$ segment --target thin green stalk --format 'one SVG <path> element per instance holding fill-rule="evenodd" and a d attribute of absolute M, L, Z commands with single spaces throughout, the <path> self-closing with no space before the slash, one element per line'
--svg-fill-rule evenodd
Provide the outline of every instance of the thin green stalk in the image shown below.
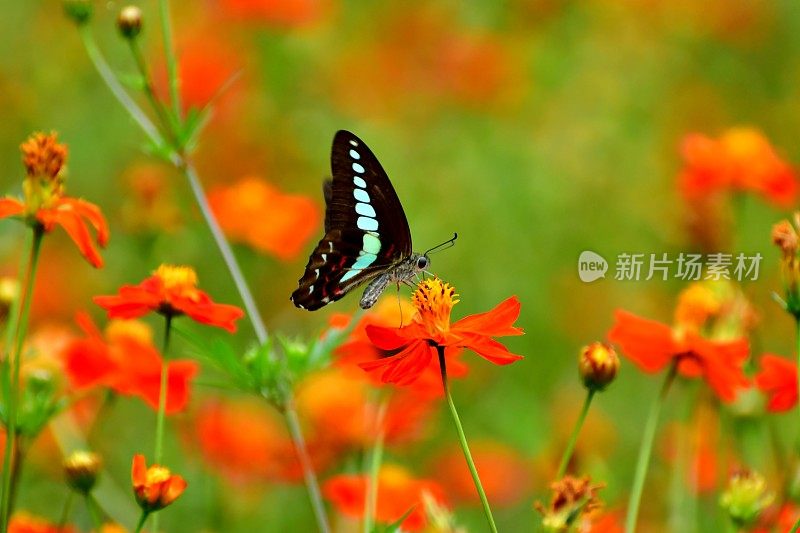
<path fill-rule="evenodd" d="M 660 414 L 661 407 L 675 377 L 677 369 L 677 359 L 672 364 L 666 376 L 659 394 L 654 401 L 649 412 L 637 461 L 634 480 L 629 499 L 625 528 L 625 533 L 634 533 L 639 508 L 650 457 Z"/>
<path fill-rule="evenodd" d="M 19 443 L 17 437 L 18 413 L 20 386 L 20 374 L 22 353 L 29 317 L 34 283 L 44 231 L 39 225 L 33 227 L 33 233 L 29 257 L 25 274 L 25 278 L 21 285 L 19 312 L 14 334 L 13 352 L 10 356 L 11 372 L 10 389 L 8 395 L 8 407 L 6 430 L 6 444 L 5 448 L 2 493 L 0 500 L 0 531 L 6 533 L 11 512 L 12 495 L 14 491 L 14 479 L 18 477 L 13 475 L 14 471 L 18 471 L 19 465 L 14 466 L 16 462 L 14 455 L 19 451 L 14 449 Z"/>
<path fill-rule="evenodd" d="M 101 514 L 102 513 L 97 502 L 92 494 L 89 493 L 85 495 L 85 502 L 94 527 L 96 532 L 98 532 L 101 530 L 103 522 Z"/>
<path fill-rule="evenodd" d="M 58 529 L 61 530 L 65 528 L 71 512 L 72 506 L 74 500 L 75 492 L 70 490 L 65 501 L 60 518 L 58 524 Z"/>
<path fill-rule="evenodd" d="M 796 356 L 797 360 L 797 366 L 798 370 L 796 380 L 797 378 L 798 390 L 800 390 L 800 316 L 796 316 L 796 348 L 797 352 Z M 798 411 L 800 414 L 800 402 L 798 402 Z"/>
<path fill-rule="evenodd" d="M 693 533 L 696 529 L 696 502 L 697 466 L 692 463 L 691 436 L 694 429 L 691 424 L 695 406 L 698 400 L 698 390 L 696 382 L 687 382 L 680 417 L 680 423 L 675 433 L 675 464 L 671 472 L 671 477 L 669 503 L 670 507 L 668 523 L 670 531 L 679 531 L 683 533 Z M 691 488 L 687 490 L 687 483 Z"/>
<path fill-rule="evenodd" d="M 800 527 L 800 516 L 795 523 L 790 531 L 790 533 L 796 533 Z"/>
<path fill-rule="evenodd" d="M 182 120 L 181 105 L 179 87 L 179 80 L 177 66 L 177 62 L 174 50 L 168 0 L 160 0 L 160 15 L 164 45 L 164 51 L 166 59 L 169 82 L 171 102 L 172 103 L 175 125 L 180 125 Z"/>
<path fill-rule="evenodd" d="M 556 477 L 556 479 L 561 479 L 566 473 L 567 467 L 572 456 L 577 440 L 579 434 L 588 412 L 593 398 L 597 389 L 589 388 L 581 412 L 572 432 L 570 439 L 561 459 Z"/>
<path fill-rule="evenodd" d="M 149 515 L 148 511 L 143 511 L 140 517 L 138 522 L 134 533 L 140 533 Z"/>
<path fill-rule="evenodd" d="M 388 407 L 389 396 L 380 390 L 381 397 L 375 419 L 376 426 L 376 434 L 374 444 L 371 452 L 367 475 L 367 486 L 365 502 L 365 516 L 363 526 L 364 533 L 371 533 L 374 527 L 374 519 L 377 506 L 378 494 L 378 482 L 379 472 L 383 456 L 385 436 L 385 429 L 384 425 L 386 412 Z"/>
<path fill-rule="evenodd" d="M 168 114 L 163 105 L 156 96 L 153 82 L 143 54 L 142 54 L 138 39 L 135 37 L 127 39 L 129 43 L 131 51 L 138 69 L 143 80 L 143 89 L 146 96 L 151 107 L 158 118 L 161 126 L 161 133 L 165 138 L 169 138 L 172 144 L 177 145 L 177 139 L 174 133 Z"/>
<path fill-rule="evenodd" d="M 169 372 L 168 359 L 168 353 L 172 320 L 172 316 L 168 314 L 165 317 L 165 327 L 162 348 L 162 359 L 161 374 L 159 396 L 159 402 L 156 425 L 154 460 L 154 464 L 162 464 L 164 434 L 168 388 L 168 376 Z M 157 512 L 153 517 L 152 525 L 153 533 L 157 533 L 159 524 L 159 515 Z"/>
<path fill-rule="evenodd" d="M 497 533 L 497 530 L 487 497 L 483 488 L 468 445 L 464 431 L 449 389 L 447 377 L 445 355 L 445 347 L 437 345 L 437 348 L 442 382 L 450 413 L 455 425 L 459 441 L 474 483 L 482 504 L 485 516 L 488 522 L 489 528 L 492 533 Z"/>
<path fill-rule="evenodd" d="M 96 43 L 88 25 L 79 25 L 78 29 L 85 49 L 96 70 L 112 93 L 122 106 L 126 110 L 155 146 L 164 146 L 165 144 L 161 135 L 156 127 L 148 117 L 127 93 L 105 60 Z"/>

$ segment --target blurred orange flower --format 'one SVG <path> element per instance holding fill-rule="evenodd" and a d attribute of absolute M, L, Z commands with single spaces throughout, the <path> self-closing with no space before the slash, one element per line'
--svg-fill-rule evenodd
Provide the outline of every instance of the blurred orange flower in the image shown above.
<path fill-rule="evenodd" d="M 120 288 L 118 295 L 93 297 L 93 301 L 108 311 L 109 318 L 136 318 L 153 311 L 168 317 L 173 317 L 185 314 L 199 323 L 221 327 L 233 333 L 236 329 L 235 321 L 243 317 L 245 313 L 239 308 L 232 305 L 214 303 L 206 293 L 197 288 L 197 275 L 191 267 L 183 266 L 161 265 L 152 276 L 135 286 L 127 285 Z"/>
<path fill-rule="evenodd" d="M 776 205 L 784 208 L 792 206 L 796 199 L 799 185 L 796 174 L 792 167 L 780 157 L 761 132 L 755 129 L 741 127 L 727 130 L 717 140 L 697 133 L 687 135 L 683 141 L 682 150 L 684 168 L 679 176 L 679 187 L 685 198 L 691 201 L 725 190 L 748 191 L 758 193 Z"/>
<path fill-rule="evenodd" d="M 379 386 L 386 385 L 381 381 L 379 373 L 365 373 L 358 367 L 361 363 L 380 360 L 395 354 L 390 351 L 380 349 L 371 342 L 366 332 L 367 326 L 398 327 L 414 313 L 414 308 L 407 300 L 398 300 L 394 295 L 387 295 L 367 312 L 362 314 L 361 318 L 353 328 L 346 341 L 337 347 L 334 353 L 336 357 L 334 365 L 362 379 L 365 374 L 373 384 Z M 416 380 L 409 384 L 403 384 L 402 389 L 411 392 L 416 399 L 439 398 L 443 397 L 443 391 L 438 360 L 432 357 L 430 363 L 425 367 Z M 459 359 L 460 351 L 453 350 L 448 356 L 448 376 L 455 378 L 465 377 L 469 368 Z M 334 315 L 331 319 L 331 327 L 346 328 L 351 318 L 345 315 Z"/>
<path fill-rule="evenodd" d="M 172 187 L 166 165 L 151 163 L 140 163 L 132 166 L 124 172 L 121 186 L 125 189 L 122 198 L 123 203 L 120 209 L 122 222 L 128 232 L 135 233 L 144 232 L 153 233 L 164 232 L 173 233 L 181 226 L 182 216 L 172 196 Z"/>
<path fill-rule="evenodd" d="M 623 310 L 617 310 L 615 314 L 615 323 L 608 335 L 609 340 L 620 345 L 624 354 L 646 373 L 657 373 L 672 362 L 676 360 L 678 373 L 689 378 L 702 377 L 724 402 L 734 401 L 738 388 L 748 387 L 749 381 L 743 371 L 743 365 L 749 354 L 749 344 L 744 338 L 731 341 L 714 341 L 705 339 L 693 331 L 674 330 L 665 324 L 642 318 Z"/>
<path fill-rule="evenodd" d="M 103 261 L 95 245 L 95 240 L 100 247 L 105 247 L 109 238 L 109 231 L 105 218 L 97 206 L 84 200 L 64 196 L 64 183 L 63 170 L 67 155 L 67 146 L 58 143 L 56 134 L 35 133 L 22 144 L 23 162 L 26 169 L 26 177 L 23 182 L 24 201 L 10 197 L 0 198 L 0 219 L 15 216 L 22 216 L 29 225 L 40 228 L 45 232 L 50 232 L 57 226 L 61 226 L 77 246 L 80 252 L 92 266 L 98 268 L 103 266 Z M 93 227 L 96 232 L 96 240 L 92 239 L 87 223 Z"/>
<path fill-rule="evenodd" d="M 394 391 L 386 397 L 385 411 L 379 416 L 380 407 L 369 381 L 361 371 L 361 376 L 346 372 L 339 368 L 332 368 L 309 376 L 300 383 L 297 394 L 297 407 L 309 425 L 308 432 L 313 438 L 333 449 L 360 449 L 373 443 L 379 431 L 383 431 L 385 440 L 390 445 L 416 440 L 422 436 L 432 411 L 431 396 L 422 399 L 412 391 L 404 389 Z"/>
<path fill-rule="evenodd" d="M 223 474 L 230 482 L 239 484 L 273 480 L 294 481 L 302 479 L 302 472 L 296 458 L 293 446 L 286 429 L 276 412 L 263 402 L 247 399 L 226 399 L 206 402 L 198 412 L 192 424 L 191 444 L 197 443 L 204 460 Z M 324 466 L 313 442 L 308 443 L 316 468 Z"/>
<path fill-rule="evenodd" d="M 492 338 L 497 336 L 522 335 L 522 329 L 513 326 L 520 313 L 520 303 L 516 297 L 510 297 L 488 312 L 468 316 L 452 324 L 450 318 L 452 308 L 458 301 L 453 287 L 437 278 L 432 278 L 420 282 L 412 300 L 417 311 L 409 325 L 397 329 L 372 325 L 366 328 L 367 334 L 376 347 L 382 350 L 396 351 L 396 355 L 358 365 L 366 371 L 381 370 L 381 380 L 387 383 L 408 384 L 417 379 L 437 355 L 437 346 L 443 347 L 452 354 L 455 349 L 468 348 L 493 364 L 506 365 L 523 358 L 508 351 L 506 347 Z"/>
<path fill-rule="evenodd" d="M 305 25 L 318 19 L 324 10 L 325 4 L 329 3 L 324 0 L 220 0 L 220 7 L 226 13 L 234 17 L 255 22 L 260 22 L 274 26 L 289 27 Z"/>
<path fill-rule="evenodd" d="M 246 177 L 230 186 L 213 189 L 209 194 L 209 201 L 213 210 L 223 229 L 231 239 L 245 243 L 260 251 L 269 253 L 283 260 L 291 260 L 304 250 L 307 242 L 317 231 L 321 218 L 317 205 L 306 196 L 285 194 L 269 183 L 256 177 Z"/>
<path fill-rule="evenodd" d="M 383 465 L 378 474 L 377 501 L 375 517 L 378 523 L 391 523 L 401 518 L 407 511 L 412 510 L 401 525 L 402 530 L 415 531 L 423 529 L 427 522 L 423 501 L 423 493 L 429 493 L 439 504 L 445 504 L 444 491 L 435 481 L 413 478 L 407 470 L 397 465 Z M 338 475 L 327 480 L 323 485 L 323 495 L 330 500 L 338 511 L 351 517 L 363 518 L 367 485 L 366 475 Z"/>
<path fill-rule="evenodd" d="M 174 502 L 183 493 L 187 486 L 186 481 L 179 475 L 174 475 L 165 467 L 158 465 L 146 466 L 145 457 L 140 454 L 136 454 L 133 459 L 131 476 L 134 493 L 137 503 L 147 513 L 160 510 Z"/>
<path fill-rule="evenodd" d="M 76 533 L 77 530 L 71 526 L 66 526 L 62 528 L 50 523 L 43 519 L 25 512 L 18 512 L 12 517 L 8 525 L 8 533 Z"/>
<path fill-rule="evenodd" d="M 470 442 L 470 448 L 476 467 L 481 474 L 482 485 L 493 507 L 510 507 L 518 503 L 528 495 L 531 489 L 532 470 L 531 464 L 514 449 L 500 442 L 481 440 Z M 441 483 L 447 494 L 452 497 L 455 504 L 463 502 L 472 505 L 480 505 L 480 499 L 475 489 L 475 485 L 460 449 L 452 448 L 436 456 L 430 463 L 430 470 Z"/>
<path fill-rule="evenodd" d="M 768 396 L 767 409 L 772 412 L 782 412 L 790 410 L 796 406 L 798 398 L 797 364 L 777 355 L 766 353 L 758 360 L 762 370 L 754 377 L 757 387 Z"/>
<path fill-rule="evenodd" d="M 138 396 L 156 411 L 159 404 L 160 382 L 163 360 L 153 345 L 151 332 L 145 324 L 135 321 L 112 321 L 106 329 L 104 337 L 86 313 L 81 313 L 75 318 L 85 337 L 71 341 L 64 351 L 65 371 L 73 387 L 79 390 L 100 386 L 108 387 L 123 395 Z M 198 371 L 198 364 L 188 360 L 177 360 L 168 362 L 168 375 L 166 413 L 173 414 L 184 410 L 189 401 L 191 380 Z"/>

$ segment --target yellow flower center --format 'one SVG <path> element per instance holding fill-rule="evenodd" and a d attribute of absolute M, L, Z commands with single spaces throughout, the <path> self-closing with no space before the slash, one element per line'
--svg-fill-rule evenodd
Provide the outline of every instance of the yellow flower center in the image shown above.
<path fill-rule="evenodd" d="M 153 465 L 147 469 L 146 476 L 146 485 L 148 486 L 161 483 L 167 481 L 171 477 L 171 473 L 169 469 L 165 467 L 158 465 Z"/>
<path fill-rule="evenodd" d="M 440 334 L 448 332 L 450 328 L 450 317 L 453 306 L 459 301 L 453 287 L 436 277 L 421 281 L 412 297 L 412 302 L 417 310 L 416 321 L 424 326 L 429 334 L 434 337 Z"/>
<path fill-rule="evenodd" d="M 186 266 L 162 265 L 161 264 L 154 274 L 161 279 L 167 292 L 192 299 L 196 298 L 198 290 L 197 289 L 198 278 L 195 272 L 191 267 Z"/>
<path fill-rule="evenodd" d="M 717 315 L 721 309 L 721 304 L 719 296 L 713 289 L 709 283 L 703 283 L 701 282 L 692 284 L 681 292 L 675 312 L 675 322 L 678 327 L 684 329 L 691 331 L 698 331 L 705 324 L 707 320 Z"/>
<path fill-rule="evenodd" d="M 67 150 L 66 146 L 57 142 L 57 136 L 54 132 L 50 134 L 34 133 L 20 146 L 23 156 L 23 161 L 26 171 L 26 177 L 23 183 L 27 214 L 33 214 L 40 209 L 51 207 L 64 193 L 64 185 L 63 170 L 67 155 Z"/>
<path fill-rule="evenodd" d="M 152 331 L 148 325 L 138 320 L 121 320 L 112 320 L 105 329 L 106 336 L 110 342 L 119 341 L 125 339 L 132 339 L 142 344 L 152 344 Z"/>

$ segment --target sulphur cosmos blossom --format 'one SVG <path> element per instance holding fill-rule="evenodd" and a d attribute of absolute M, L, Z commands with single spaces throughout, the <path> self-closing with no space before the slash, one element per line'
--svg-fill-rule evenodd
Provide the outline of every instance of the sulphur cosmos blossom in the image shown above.
<path fill-rule="evenodd" d="M 197 275 L 191 267 L 183 266 L 161 265 L 151 276 L 138 285 L 126 285 L 121 287 L 117 295 L 94 297 L 94 302 L 106 309 L 110 318 L 136 318 L 151 312 L 156 312 L 168 317 L 186 315 L 197 322 L 223 328 L 231 332 L 236 330 L 235 321 L 243 317 L 245 313 L 236 306 L 216 303 L 204 292 L 197 288 Z"/>
<path fill-rule="evenodd" d="M 411 323 L 398 329 L 373 325 L 366 328 L 367 334 L 374 345 L 382 350 L 396 351 L 394 355 L 377 360 L 360 363 L 360 367 L 367 371 L 382 370 L 382 382 L 401 384 L 407 384 L 416 380 L 437 355 L 437 347 L 444 347 L 446 356 L 462 348 L 468 348 L 493 364 L 504 365 L 520 360 L 522 356 L 511 353 L 505 346 L 492 337 L 522 335 L 522 329 L 513 326 L 520 313 L 520 303 L 516 297 L 510 297 L 488 312 L 468 316 L 451 324 L 450 317 L 453 306 L 459 301 L 453 287 L 437 278 L 430 278 L 420 283 L 412 298 L 416 312 Z"/>
<path fill-rule="evenodd" d="M 11 197 L 0 198 L 0 218 L 19 217 L 36 230 L 48 233 L 57 226 L 61 226 L 77 246 L 80 252 L 92 266 L 98 268 L 103 266 L 103 261 L 94 243 L 104 248 L 109 238 L 109 231 L 106 220 L 97 206 L 84 200 L 65 196 L 64 191 L 64 166 L 67 155 L 67 146 L 58 143 L 56 134 L 35 133 L 21 145 L 26 176 L 23 182 L 24 200 Z M 94 240 L 87 226 L 91 226 L 97 232 Z"/>
<path fill-rule="evenodd" d="M 135 497 L 137 502 L 144 512 L 148 513 L 162 509 L 175 501 L 183 493 L 187 486 L 186 481 L 179 475 L 173 475 L 167 467 L 156 465 L 146 466 L 145 457 L 140 454 L 135 454 L 132 465 L 132 483 Z"/>

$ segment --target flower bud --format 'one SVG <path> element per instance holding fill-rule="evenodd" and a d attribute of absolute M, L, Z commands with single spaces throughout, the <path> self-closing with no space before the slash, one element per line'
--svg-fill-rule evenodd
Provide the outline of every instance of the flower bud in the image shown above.
<path fill-rule="evenodd" d="M 64 13 L 78 25 L 83 25 L 89 21 L 93 12 L 93 7 L 90 0 L 64 0 L 63 3 Z"/>
<path fill-rule="evenodd" d="M 757 472 L 748 470 L 741 470 L 733 474 L 729 480 L 727 488 L 720 498 L 720 505 L 728 514 L 737 527 L 744 528 L 755 522 L 763 511 L 774 501 L 775 495 L 768 489 L 765 478 Z"/>
<path fill-rule="evenodd" d="M 595 391 L 601 391 L 610 383 L 614 380 L 618 371 L 620 364 L 620 360 L 614 349 L 610 345 L 600 342 L 595 342 L 582 348 L 579 358 L 579 374 L 585 386 L 589 389 Z"/>
<path fill-rule="evenodd" d="M 134 39 L 140 34 L 142 27 L 142 12 L 140 8 L 136 6 L 130 5 L 123 8 L 118 15 L 117 26 L 123 37 L 127 39 Z"/>
<path fill-rule="evenodd" d="M 542 525 L 545 531 L 557 533 L 567 531 L 584 516 L 604 506 L 596 493 L 605 487 L 604 483 L 592 484 L 589 477 L 577 478 L 567 476 L 550 484 L 552 493 L 550 505 L 546 506 L 539 502 L 535 502 L 534 508 L 542 514 Z"/>
<path fill-rule="evenodd" d="M 67 483 L 71 488 L 80 493 L 85 495 L 90 493 L 96 482 L 99 471 L 102 466 L 102 461 L 99 455 L 95 453 L 86 451 L 75 451 L 64 460 L 63 466 Z"/>

